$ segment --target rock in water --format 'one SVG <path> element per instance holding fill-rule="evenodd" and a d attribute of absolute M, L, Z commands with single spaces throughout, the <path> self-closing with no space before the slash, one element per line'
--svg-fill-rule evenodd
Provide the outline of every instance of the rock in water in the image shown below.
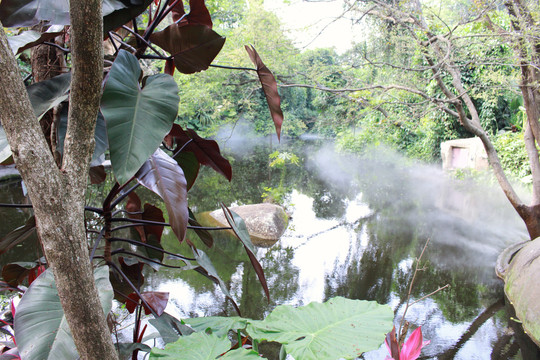
<path fill-rule="evenodd" d="M 243 219 L 245 223 L 254 245 L 264 247 L 268 247 L 272 245 L 282 236 L 286 229 L 288 224 L 288 217 L 282 207 L 274 204 L 264 203 L 259 204 L 246 205 L 229 208 Z M 223 226 L 229 226 L 229 225 L 221 209 L 210 212 L 210 216 Z"/>

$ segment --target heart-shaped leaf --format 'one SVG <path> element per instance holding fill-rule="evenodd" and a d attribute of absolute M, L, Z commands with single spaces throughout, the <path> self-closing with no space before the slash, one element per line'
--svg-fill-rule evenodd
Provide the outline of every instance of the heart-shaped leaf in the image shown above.
<path fill-rule="evenodd" d="M 284 345 L 286 352 L 296 359 L 308 360 L 337 359 L 341 358 L 353 359 L 359 356 L 364 352 L 379 348 L 385 338 L 385 334 L 392 327 L 394 314 L 392 308 L 387 305 L 380 305 L 372 301 L 352 300 L 339 297 L 335 297 L 322 304 L 313 302 L 304 307 L 296 308 L 286 305 L 277 306 L 264 321 L 249 321 L 247 331 L 253 339 L 275 341 Z"/>
<path fill-rule="evenodd" d="M 164 74 L 159 74 L 148 77 L 143 87 L 139 87 L 139 79 L 142 73 L 137 58 L 128 52 L 121 50 L 112 66 L 105 86 L 101 104 L 101 109 L 106 121 L 112 168 L 118 182 L 123 185 L 130 180 L 149 157 L 154 153 L 165 136 L 170 130 L 177 114 L 179 98 L 177 84 L 171 76 Z"/>
<path fill-rule="evenodd" d="M 255 249 L 252 243 L 251 238 L 248 232 L 247 228 L 243 219 L 237 214 L 228 209 L 223 203 L 222 208 L 227 221 L 232 228 L 237 237 L 243 244 L 247 254 L 254 269 L 264 290 L 267 297 L 269 300 L 269 291 L 262 266 L 260 264 L 255 255 Z"/>
<path fill-rule="evenodd" d="M 187 184 L 181 167 L 169 156 L 158 148 L 155 153 L 147 160 L 137 173 L 136 176 L 138 182 L 161 197 L 164 201 L 169 217 L 169 221 L 173 231 L 181 242 L 184 240 L 185 235 L 189 218 L 187 202 Z"/>
<path fill-rule="evenodd" d="M 205 0 L 189 0 L 190 8 L 190 13 L 185 16 L 185 10 L 182 1 L 179 1 L 174 7 L 172 11 L 171 11 L 174 23 L 181 19 L 183 20 L 179 22 L 181 26 L 190 25 L 204 25 L 210 28 L 212 28 L 213 25 L 210 14 L 205 4 Z"/>
<path fill-rule="evenodd" d="M 153 348 L 149 359 L 189 360 L 213 360 L 226 352 L 228 353 L 219 359 L 248 359 L 258 360 L 263 359 L 256 352 L 248 350 L 242 348 L 228 351 L 232 345 L 227 337 L 219 337 L 213 334 L 208 334 L 199 332 L 186 336 L 180 337 L 176 342 L 167 344 L 163 350 L 157 348 Z"/>
<path fill-rule="evenodd" d="M 202 317 L 196 318 L 184 319 L 184 322 L 191 326 L 195 331 L 200 332 L 206 332 L 209 328 L 212 334 L 222 337 L 226 336 L 230 330 L 246 329 L 249 319 L 242 318 L 237 316 L 225 317 L 211 316 L 209 317 Z"/>
<path fill-rule="evenodd" d="M 71 333 L 63 312 L 52 271 L 49 269 L 40 275 L 32 284 L 25 293 L 18 304 L 14 322 L 15 339 L 22 359 L 74 359 L 79 357 L 72 338 Z M 93 271 L 103 309 L 106 314 L 111 310 L 112 305 L 113 291 L 109 279 L 109 271 L 107 266 L 100 266 Z"/>
<path fill-rule="evenodd" d="M 281 127 L 284 119 L 282 110 L 281 109 L 281 102 L 277 87 L 277 83 L 274 76 L 268 68 L 263 62 L 253 46 L 250 47 L 246 45 L 245 48 L 250 58 L 256 67 L 258 76 L 261 83 L 263 92 L 264 92 L 271 115 L 275 126 L 278 139 L 280 139 Z"/>
<path fill-rule="evenodd" d="M 159 32 L 155 33 L 150 36 L 150 40 L 158 46 L 171 54 L 174 58 L 174 62 L 177 69 L 182 73 L 189 74 L 201 71 L 206 70 L 220 51 L 224 44 L 225 39 L 208 27 L 203 25 L 187 26 L 182 26 L 179 24 L 173 24 Z"/>
<path fill-rule="evenodd" d="M 157 315 L 160 316 L 162 315 L 165 309 L 168 302 L 169 296 L 169 292 L 157 292 L 145 292 L 141 293 L 141 296 Z M 128 297 L 134 301 L 126 301 L 126 309 L 131 313 L 133 313 L 139 301 L 139 296 L 135 293 L 131 293 Z M 147 305 L 143 305 L 146 316 L 153 312 L 145 306 Z"/>

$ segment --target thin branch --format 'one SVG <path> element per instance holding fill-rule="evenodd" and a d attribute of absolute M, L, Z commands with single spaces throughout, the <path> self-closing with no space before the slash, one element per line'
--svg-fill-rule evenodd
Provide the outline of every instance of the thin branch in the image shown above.
<path fill-rule="evenodd" d="M 196 259 L 187 257 L 174 253 L 165 250 L 161 248 L 132 239 L 127 239 L 114 237 L 109 240 L 112 242 L 126 242 L 134 245 L 141 246 L 155 250 L 173 256 L 177 257 L 184 260 L 196 261 Z"/>
<path fill-rule="evenodd" d="M 254 68 L 240 67 L 236 67 L 213 64 L 208 65 L 211 67 L 226 69 L 237 70 L 255 71 L 257 71 L 258 70 Z"/>
<path fill-rule="evenodd" d="M 163 266 L 169 268 L 181 269 L 185 267 L 181 266 L 168 265 L 158 261 L 142 255 L 127 251 L 124 249 L 119 249 L 112 251 L 111 255 L 120 254 L 124 254 L 137 257 L 146 261 L 154 263 L 160 266 Z"/>

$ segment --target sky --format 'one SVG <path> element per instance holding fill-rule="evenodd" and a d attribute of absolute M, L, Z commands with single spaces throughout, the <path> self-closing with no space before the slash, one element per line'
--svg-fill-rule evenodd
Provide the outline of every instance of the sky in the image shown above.
<path fill-rule="evenodd" d="M 288 34 L 295 42 L 300 49 L 306 48 L 311 49 L 319 47 L 335 47 L 336 51 L 342 53 L 351 47 L 351 42 L 360 40 L 361 33 L 359 25 L 352 26 L 350 19 L 344 18 L 340 18 L 344 11 L 344 0 L 291 0 L 286 2 L 282 0 L 264 0 L 265 8 L 275 13 L 281 19 Z"/>

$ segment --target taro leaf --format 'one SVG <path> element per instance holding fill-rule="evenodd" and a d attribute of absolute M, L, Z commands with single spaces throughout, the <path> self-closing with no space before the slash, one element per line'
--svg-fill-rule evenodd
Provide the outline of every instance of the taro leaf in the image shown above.
<path fill-rule="evenodd" d="M 181 167 L 169 156 L 158 148 L 153 155 L 147 160 L 137 173 L 136 176 L 138 182 L 161 197 L 164 201 L 169 217 L 169 221 L 173 231 L 181 243 L 184 239 L 188 223 L 187 190 L 187 184 Z"/>
<path fill-rule="evenodd" d="M 188 129 L 187 132 L 182 129 L 180 125 L 174 124 L 170 132 L 165 139 L 172 147 L 172 143 L 176 142 L 178 148 L 185 147 L 182 151 L 190 152 L 194 153 L 200 164 L 206 165 L 212 167 L 217 172 L 221 174 L 231 181 L 232 177 L 232 169 L 229 161 L 221 155 L 219 146 L 215 141 L 202 138 L 192 129 Z"/>
<path fill-rule="evenodd" d="M 181 321 L 172 316 L 165 312 L 158 317 L 159 318 L 150 319 L 149 322 L 160 334 L 163 340 L 167 344 L 176 341 L 181 336 L 186 336 L 191 334 L 195 331 L 187 326 Z"/>
<path fill-rule="evenodd" d="M 25 225 L 21 226 L 7 234 L 7 235 L 0 240 L 0 254 L 2 254 L 16 245 L 20 243 L 33 234 L 36 228 L 36 224 L 34 215 L 26 221 Z"/>
<path fill-rule="evenodd" d="M 104 17 L 103 22 L 104 33 L 115 29 L 127 23 L 134 18 L 135 18 L 145 11 L 153 0 L 137 0 L 121 1 L 125 4 L 124 8 L 119 8 L 112 12 L 108 13 L 105 12 L 105 6 L 107 2 L 115 3 L 119 3 L 119 1 L 106 0 L 103 4 L 103 8 Z"/>
<path fill-rule="evenodd" d="M 150 359 L 191 360 L 189 359 L 198 360 L 209 359 L 213 360 L 230 349 L 231 344 L 227 337 L 219 337 L 215 335 L 203 333 L 193 333 L 192 335 L 180 337 L 176 342 L 167 344 L 163 350 L 154 347 L 150 355 Z"/>
<path fill-rule="evenodd" d="M 55 25 L 50 27 L 47 31 L 42 33 L 33 30 L 25 31 L 18 35 L 8 37 L 8 42 L 12 50 L 15 55 L 19 54 L 25 50 L 42 43 L 50 40 L 54 38 L 63 32 L 65 26 L 59 25 Z"/>
<path fill-rule="evenodd" d="M 308 360 L 339 359 L 337 358 L 353 359 L 359 356 L 364 352 L 379 348 L 385 338 L 385 334 L 393 324 L 393 311 L 389 305 L 380 305 L 373 301 L 357 300 L 352 300 L 339 297 L 335 297 L 322 304 L 313 302 L 303 307 L 296 308 L 286 305 L 277 306 L 265 320 L 249 322 L 247 332 L 253 339 L 275 341 L 283 344 L 287 353 L 297 359 Z"/>
<path fill-rule="evenodd" d="M 27 91 L 36 116 L 39 119 L 49 110 L 58 105 L 68 98 L 68 92 L 70 88 L 71 78 L 71 73 L 66 73 L 54 77 L 48 80 L 41 81 L 33 84 L 27 87 Z"/>
<path fill-rule="evenodd" d="M 116 178 L 120 184 L 124 184 L 130 180 L 144 163 L 156 150 L 165 136 L 170 130 L 177 114 L 179 100 L 177 84 L 171 76 L 164 74 L 149 76 L 141 89 L 138 82 L 142 72 L 136 57 L 125 50 L 121 50 L 112 66 L 105 86 L 101 104 L 101 109 L 106 121 L 112 167 Z"/>
<path fill-rule="evenodd" d="M 139 350 L 137 351 L 142 351 L 148 353 L 151 351 L 151 348 L 147 345 L 140 343 L 115 343 L 114 345 L 117 350 L 119 354 L 121 359 L 127 359 L 131 358 L 134 351 Z"/>
<path fill-rule="evenodd" d="M 4 162 L 11 157 L 12 153 L 11 152 L 11 148 L 8 142 L 7 137 L 4 130 L 2 125 L 0 123 L 0 163 Z"/>
<path fill-rule="evenodd" d="M 14 322 L 15 339 L 22 359 L 73 359 L 78 358 L 77 351 L 72 339 L 70 330 L 65 318 L 57 291 L 52 271 L 49 269 L 40 275 L 32 284 L 25 293 L 18 304 Z M 106 315 L 110 312 L 112 305 L 113 291 L 109 279 L 109 271 L 107 266 L 102 266 L 94 269 L 94 276 L 99 293 L 101 304 Z"/>
<path fill-rule="evenodd" d="M 177 155 L 174 158 L 183 170 L 187 183 L 187 190 L 189 191 L 193 185 L 199 173 L 200 164 L 196 157 L 194 153 L 190 152 L 186 152 L 182 151 Z"/>
<path fill-rule="evenodd" d="M 167 305 L 169 297 L 169 292 L 145 292 L 140 295 L 159 317 L 164 311 Z M 132 293 L 127 297 L 133 301 L 126 301 L 126 309 L 130 312 L 128 313 L 133 313 L 136 307 L 139 302 L 139 297 L 136 293 Z M 143 305 L 146 316 L 153 312 L 145 305 Z"/>
<path fill-rule="evenodd" d="M 211 316 L 209 317 L 202 317 L 196 318 L 184 319 L 184 322 L 191 326 L 195 331 L 200 332 L 207 332 L 207 329 L 210 329 L 212 334 L 222 337 L 226 336 L 230 330 L 245 329 L 249 320 L 249 319 L 242 318 L 237 316 L 225 317 Z"/>
<path fill-rule="evenodd" d="M 262 89 L 265 95 L 272 118 L 275 126 L 278 139 L 280 139 L 281 127 L 284 119 L 280 104 L 281 102 L 277 87 L 277 83 L 273 75 L 263 62 L 253 46 L 249 47 L 246 44 L 245 48 L 250 58 L 257 68 L 257 73 L 262 86 Z"/>
<path fill-rule="evenodd" d="M 251 239 L 244 221 L 239 215 L 235 213 L 230 210 L 222 203 L 222 208 L 225 216 L 233 231 L 241 242 L 243 243 L 247 254 L 263 288 L 268 300 L 269 298 L 269 292 L 263 269 L 259 262 L 255 256 L 255 249 L 251 241 Z"/>
<path fill-rule="evenodd" d="M 101 112 L 99 112 L 97 117 L 95 131 L 94 135 L 95 145 L 90 167 L 99 166 L 104 162 L 104 154 L 108 147 L 107 131 L 104 118 Z M 60 119 L 57 130 L 57 151 L 63 154 L 64 141 L 67 130 L 68 112 L 68 107 L 64 106 L 60 113 Z"/>
<path fill-rule="evenodd" d="M 11 286 L 16 287 L 22 283 L 32 270 L 36 269 L 38 265 L 34 262 L 17 262 L 5 265 L 2 269 L 2 277 L 5 282 Z"/>
<path fill-rule="evenodd" d="M 201 71 L 206 70 L 220 51 L 224 44 L 225 39 L 205 25 L 183 26 L 177 24 L 173 24 L 159 32 L 155 33 L 150 36 L 150 41 L 171 54 L 174 58 L 176 68 L 182 73 L 189 74 Z"/>
<path fill-rule="evenodd" d="M 205 245 L 209 248 L 213 246 L 213 238 L 209 231 L 208 230 L 200 229 L 194 228 L 196 229 L 193 229 L 198 236 Z M 201 227 L 201 225 L 197 220 L 191 209 L 187 209 L 189 210 L 189 225 L 197 227 Z"/>

